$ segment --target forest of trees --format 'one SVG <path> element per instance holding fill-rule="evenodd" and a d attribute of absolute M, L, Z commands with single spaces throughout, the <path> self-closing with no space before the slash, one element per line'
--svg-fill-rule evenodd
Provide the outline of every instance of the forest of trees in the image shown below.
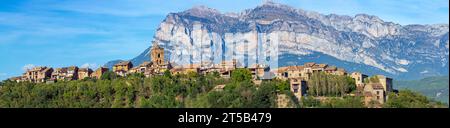
<path fill-rule="evenodd" d="M 276 98 L 278 94 L 285 94 L 290 97 L 290 103 L 293 107 L 302 108 L 333 107 L 356 108 L 364 107 L 361 97 L 344 96 L 353 90 L 352 81 L 345 77 L 332 76 L 321 74 L 315 74 L 310 82 L 310 95 L 299 100 L 292 94 L 287 81 L 279 80 L 263 81 L 258 87 L 252 83 L 250 70 L 244 69 L 238 69 L 232 72 L 230 79 L 221 78 L 218 73 L 204 75 L 200 75 L 196 73 L 189 73 L 186 75 L 171 75 L 170 72 L 165 72 L 164 75 L 146 78 L 141 74 L 135 74 L 124 77 L 116 76 L 113 72 L 109 72 L 103 75 L 101 79 L 87 79 L 75 81 L 61 81 L 49 84 L 42 83 L 38 84 L 26 82 L 17 83 L 10 81 L 6 81 L 0 82 L 0 108 L 270 108 L 277 107 Z M 405 92 L 400 91 L 399 96 L 392 96 L 391 100 L 386 104 L 386 107 L 435 107 L 437 103 L 430 101 L 417 93 L 405 91 Z M 223 91 L 211 91 L 215 86 L 223 84 L 226 85 Z M 312 96 L 328 96 L 328 100 L 322 101 Z M 410 102 L 412 98 L 415 102 Z"/>
<path fill-rule="evenodd" d="M 434 108 L 438 107 L 443 108 L 448 108 L 448 105 L 444 103 L 433 100 L 419 93 L 409 90 L 403 90 L 398 93 L 399 94 L 395 94 L 393 93 L 389 94 L 389 101 L 388 99 L 385 105 L 384 103 L 384 107 L 391 108 Z"/>
<path fill-rule="evenodd" d="M 356 90 L 355 80 L 348 76 L 330 75 L 323 72 L 318 72 L 320 73 L 313 73 L 311 76 L 310 80 L 308 81 L 308 85 L 309 89 L 308 94 L 311 96 L 332 96 L 336 97 L 339 96 L 341 97 L 346 95 L 344 94 L 348 94 L 353 91 Z"/>

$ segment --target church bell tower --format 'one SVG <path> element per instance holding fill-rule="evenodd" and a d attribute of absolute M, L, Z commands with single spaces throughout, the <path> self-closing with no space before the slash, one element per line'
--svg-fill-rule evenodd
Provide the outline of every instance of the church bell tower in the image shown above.
<path fill-rule="evenodd" d="M 151 50 L 151 62 L 152 60 L 153 64 L 160 65 L 164 65 L 164 49 L 159 46 L 158 43 L 154 42 L 153 41 L 153 46 Z"/>

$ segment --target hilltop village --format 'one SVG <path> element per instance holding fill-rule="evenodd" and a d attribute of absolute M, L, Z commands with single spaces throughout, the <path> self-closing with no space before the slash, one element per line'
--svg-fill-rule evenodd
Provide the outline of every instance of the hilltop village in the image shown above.
<path fill-rule="evenodd" d="M 26 71 L 22 76 L 10 78 L 11 81 L 20 82 L 45 83 L 54 83 L 60 81 L 82 80 L 87 78 L 100 79 L 103 74 L 111 70 L 118 76 L 126 76 L 132 74 L 138 73 L 142 74 L 146 77 L 151 77 L 157 75 L 162 75 L 169 70 L 172 75 L 194 73 L 200 74 L 219 73 L 220 77 L 225 78 L 230 78 L 231 72 L 237 69 L 244 68 L 249 70 L 252 75 L 252 80 L 255 85 L 259 85 L 263 81 L 269 81 L 275 79 L 284 80 L 289 82 L 291 92 L 299 99 L 307 95 L 309 90 L 308 82 L 314 73 L 324 73 L 328 75 L 347 76 L 353 79 L 356 86 L 357 93 L 347 94 L 351 96 L 363 96 L 365 105 L 374 103 L 379 104 L 384 104 L 388 98 L 388 94 L 394 92 L 393 88 L 392 79 L 382 75 L 377 75 L 370 77 L 359 72 L 348 73 L 345 69 L 325 64 L 317 64 L 312 62 L 306 63 L 303 65 L 280 67 L 278 69 L 270 70 L 270 67 L 262 64 L 254 64 L 247 67 L 243 67 L 239 65 L 239 62 L 234 59 L 229 61 L 223 61 L 218 64 L 211 64 L 207 66 L 204 64 L 191 64 L 178 66 L 174 66 L 169 62 L 165 61 L 164 56 L 164 49 L 155 44 L 150 53 L 151 61 L 149 62 L 143 62 L 142 64 L 135 66 L 129 61 L 123 61 L 114 65 L 112 69 L 101 67 L 95 70 L 95 71 L 89 68 L 79 68 L 75 66 L 59 68 L 43 67 L 35 67 Z M 213 89 L 218 90 L 223 89 L 225 85 L 218 85 Z M 376 79 L 371 81 L 370 79 Z"/>

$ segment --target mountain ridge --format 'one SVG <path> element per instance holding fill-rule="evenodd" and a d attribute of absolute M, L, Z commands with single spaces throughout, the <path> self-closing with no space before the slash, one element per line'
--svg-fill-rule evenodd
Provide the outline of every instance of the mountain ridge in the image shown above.
<path fill-rule="evenodd" d="M 259 58 L 260 53 L 270 49 L 261 47 L 261 45 L 269 45 L 273 43 L 263 39 L 279 40 L 279 56 L 286 54 L 294 54 L 297 58 L 310 54 L 322 53 L 336 58 L 342 61 L 337 63 L 350 62 L 373 67 L 383 70 L 385 75 L 402 79 L 416 79 L 431 76 L 448 74 L 448 24 L 418 25 L 402 25 L 391 22 L 386 22 L 376 16 L 365 14 L 358 14 L 354 16 L 350 16 L 333 14 L 325 15 L 315 12 L 298 9 L 285 5 L 269 2 L 251 9 L 247 9 L 239 13 L 222 13 L 217 10 L 203 6 L 198 6 L 182 12 L 168 14 L 159 27 L 153 38 L 155 42 L 167 50 L 168 60 L 182 64 L 205 62 L 205 61 L 217 63 L 221 60 L 230 59 L 228 52 L 234 47 L 240 47 L 259 46 L 247 51 L 239 51 L 243 62 L 250 63 Z M 149 59 L 147 50 L 131 61 L 138 64 Z M 278 65 L 285 65 L 290 62 L 283 61 Z M 111 67 L 112 62 L 105 66 Z M 360 69 L 363 73 L 366 69 Z"/>

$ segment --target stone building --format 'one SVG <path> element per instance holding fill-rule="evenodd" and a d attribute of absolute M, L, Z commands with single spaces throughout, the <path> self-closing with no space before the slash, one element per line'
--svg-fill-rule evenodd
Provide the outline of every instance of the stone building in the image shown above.
<path fill-rule="evenodd" d="M 367 106 L 379 106 L 385 103 L 387 99 L 386 93 L 382 84 L 378 83 L 369 83 L 364 86 L 364 102 L 366 105 Z"/>
<path fill-rule="evenodd" d="M 224 78 L 230 78 L 231 74 L 232 71 L 237 69 L 238 68 L 242 68 L 238 61 L 235 59 L 227 61 L 223 61 L 217 64 L 213 64 L 212 62 L 203 62 L 203 63 L 200 67 L 199 73 L 202 74 L 210 74 L 215 72 L 219 73 L 220 76 Z"/>
<path fill-rule="evenodd" d="M 336 71 L 331 74 L 336 75 L 343 76 L 347 75 L 347 73 L 345 69 L 341 68 L 337 68 L 337 71 Z"/>
<path fill-rule="evenodd" d="M 13 77 L 9 78 L 10 81 L 17 82 L 17 83 L 22 82 L 25 80 L 25 77 L 21 76 L 16 76 L 18 77 Z"/>
<path fill-rule="evenodd" d="M 78 80 L 78 69 L 80 69 L 76 66 L 69 66 L 71 67 L 67 67 L 67 76 L 68 80 Z"/>
<path fill-rule="evenodd" d="M 260 79 L 264 78 L 265 74 L 267 74 L 268 73 L 270 69 L 267 65 L 258 64 L 254 64 L 249 67 L 248 68 L 250 71 L 252 75 L 252 78 L 255 79 Z"/>
<path fill-rule="evenodd" d="M 305 94 L 306 96 L 307 90 L 307 82 L 304 80 L 300 78 L 301 79 L 295 78 L 291 78 L 289 79 L 290 85 L 290 89 L 293 94 L 298 98 L 296 99 L 301 99 Z"/>
<path fill-rule="evenodd" d="M 238 63 L 236 59 L 232 59 L 234 60 L 226 61 L 222 61 L 220 64 L 220 73 L 221 77 L 228 78 L 232 77 L 231 76 L 231 72 L 236 69 L 238 68 Z"/>
<path fill-rule="evenodd" d="M 146 76 L 147 77 L 151 76 L 152 74 L 152 72 L 150 72 L 153 64 L 154 63 L 146 61 L 137 66 L 130 69 L 128 73 L 130 74 L 135 73 L 140 73 Z"/>
<path fill-rule="evenodd" d="M 332 74 L 336 72 L 338 68 L 335 66 L 329 66 L 325 68 L 324 71 L 328 74 Z"/>
<path fill-rule="evenodd" d="M 200 64 L 186 64 L 188 65 L 178 66 L 177 66 L 173 68 L 170 70 L 172 74 L 187 74 L 192 72 L 193 73 L 200 73 Z"/>
<path fill-rule="evenodd" d="M 324 72 L 325 70 L 328 66 L 327 64 L 314 64 L 316 63 L 313 64 L 310 66 L 312 70 L 313 73 L 318 72 Z"/>
<path fill-rule="evenodd" d="M 121 62 L 120 62 L 114 65 L 113 68 L 113 72 L 120 76 L 126 76 L 128 72 L 133 66 L 133 64 L 129 61 L 123 61 Z"/>
<path fill-rule="evenodd" d="M 361 91 L 364 86 L 364 79 L 368 78 L 368 76 L 359 72 L 352 72 L 350 75 L 350 77 L 354 79 L 355 81 L 355 83 L 356 87 L 361 89 Z"/>
<path fill-rule="evenodd" d="M 281 67 L 278 69 L 277 69 L 275 74 L 277 78 L 286 80 L 290 78 L 302 78 L 305 80 L 309 80 L 311 77 L 313 73 L 317 73 L 322 72 L 333 75 L 338 75 L 343 76 L 347 75 L 346 71 L 342 68 L 338 68 L 335 66 L 330 66 L 326 64 L 318 64 L 311 62 L 307 63 L 303 64 L 305 65 L 297 66 L 293 66 Z"/>
<path fill-rule="evenodd" d="M 56 68 L 52 73 L 51 77 L 52 81 L 60 80 L 64 80 L 66 78 L 67 74 L 67 68 Z"/>
<path fill-rule="evenodd" d="M 293 66 L 281 67 L 276 70 L 275 71 L 275 77 L 282 80 L 287 80 L 290 82 L 290 86 L 291 90 L 297 98 L 301 98 L 302 96 L 306 94 L 307 88 L 307 81 L 309 81 L 310 80 L 313 73 L 321 73 L 321 72 L 332 75 L 347 76 L 347 72 L 342 68 L 338 68 L 335 66 L 330 66 L 326 64 L 317 64 L 313 62 L 309 62 L 299 66 Z"/>
<path fill-rule="evenodd" d="M 160 47 L 157 43 L 153 43 L 153 47 L 152 47 L 150 56 L 151 58 L 151 67 L 149 71 L 146 72 L 156 75 L 160 75 L 164 73 L 166 71 L 171 69 L 172 68 L 172 64 L 168 61 L 166 62 L 164 57 L 165 55 L 165 53 L 164 48 Z"/>
<path fill-rule="evenodd" d="M 376 75 L 377 79 L 378 77 L 379 82 L 383 87 L 385 92 L 387 92 L 388 93 L 393 91 L 393 82 L 392 78 L 389 78 L 383 75 Z"/>
<path fill-rule="evenodd" d="M 35 83 L 41 83 L 45 82 L 51 78 L 51 74 L 53 71 L 53 69 L 48 67 L 35 67 L 31 69 L 30 69 L 25 72 L 24 77 L 23 76 L 24 81 L 29 81 Z"/>
<path fill-rule="evenodd" d="M 98 79 L 101 79 L 101 77 L 104 73 L 108 71 L 109 69 L 105 67 L 99 67 L 96 71 L 92 73 L 91 77 Z"/>
<path fill-rule="evenodd" d="M 74 66 L 69 66 L 71 67 L 56 68 L 51 74 L 51 80 L 54 81 L 62 81 L 69 80 L 67 81 L 73 80 L 77 80 L 78 78 L 78 67 Z"/>
<path fill-rule="evenodd" d="M 170 70 L 171 74 L 176 75 L 184 74 L 185 72 L 185 71 L 182 66 L 176 66 L 174 67 Z"/>
<path fill-rule="evenodd" d="M 92 69 L 88 68 L 80 68 L 78 71 L 78 79 L 81 80 L 86 78 L 91 77 L 92 73 L 93 73 Z"/>
<path fill-rule="evenodd" d="M 211 64 L 213 65 L 206 68 L 201 68 L 200 70 L 201 74 L 206 74 L 204 75 L 208 74 L 212 74 L 216 72 L 220 74 L 221 69 L 219 65 L 220 64 Z"/>
<path fill-rule="evenodd" d="M 153 46 L 151 50 L 151 60 L 154 64 L 159 65 L 163 65 L 165 64 L 164 57 L 164 49 L 160 47 L 157 43 L 153 43 Z"/>

